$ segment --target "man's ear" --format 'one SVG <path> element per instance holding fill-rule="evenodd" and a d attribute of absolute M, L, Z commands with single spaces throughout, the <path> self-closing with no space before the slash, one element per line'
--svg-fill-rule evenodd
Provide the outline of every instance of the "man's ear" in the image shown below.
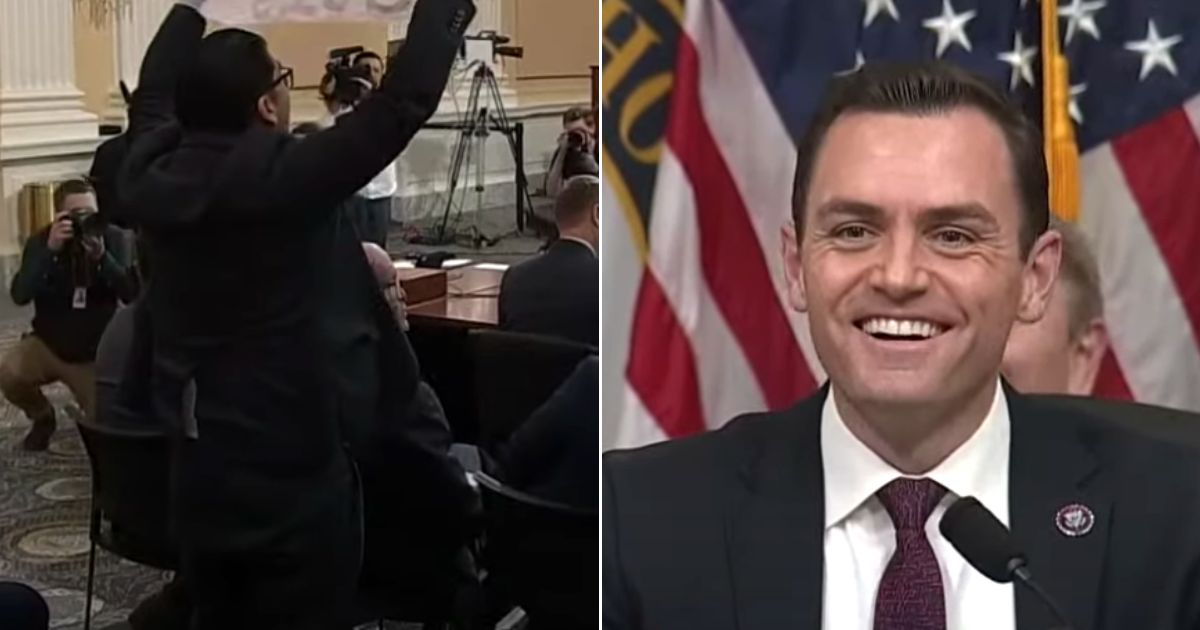
<path fill-rule="evenodd" d="M 1017 321 L 1030 324 L 1035 323 L 1042 318 L 1047 308 L 1056 283 L 1061 259 L 1062 247 L 1062 235 L 1054 230 L 1049 230 L 1036 239 L 1023 270 L 1021 299 L 1017 314 Z"/>
<path fill-rule="evenodd" d="M 1070 346 L 1068 385 L 1068 393 L 1087 397 L 1093 393 L 1100 366 L 1109 346 L 1109 339 L 1106 327 L 1101 318 L 1096 318 L 1089 322 Z"/>
<path fill-rule="evenodd" d="M 781 229 L 781 252 L 787 284 L 789 305 L 798 312 L 807 312 L 807 298 L 803 275 L 803 269 L 801 257 L 801 250 L 798 244 L 794 222 L 788 221 Z"/>
<path fill-rule="evenodd" d="M 593 206 L 591 214 L 592 222 L 595 227 L 599 228 L 600 224 L 600 204 L 598 203 Z"/>
<path fill-rule="evenodd" d="M 256 108 L 259 118 L 272 127 L 277 126 L 279 121 L 279 117 L 278 106 L 271 94 L 270 93 L 260 96 L 256 104 Z"/>

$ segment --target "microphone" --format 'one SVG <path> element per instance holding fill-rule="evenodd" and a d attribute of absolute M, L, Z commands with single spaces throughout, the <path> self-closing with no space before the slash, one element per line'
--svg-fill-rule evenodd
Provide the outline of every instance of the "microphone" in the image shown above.
<path fill-rule="evenodd" d="M 963 497 L 950 506 L 939 523 L 940 532 L 963 557 L 977 570 L 993 581 L 1000 583 L 1010 583 L 1015 579 L 1031 590 L 1052 612 L 1065 630 L 1073 629 L 1061 609 L 1033 578 L 1024 555 L 1015 548 L 1008 529 L 984 506 L 975 497 Z"/>

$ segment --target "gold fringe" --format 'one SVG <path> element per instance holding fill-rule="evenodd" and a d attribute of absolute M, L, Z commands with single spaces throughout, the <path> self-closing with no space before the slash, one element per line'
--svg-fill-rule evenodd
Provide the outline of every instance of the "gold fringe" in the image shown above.
<path fill-rule="evenodd" d="M 103 26 L 122 14 L 129 9 L 133 0 L 74 0 L 76 12 L 85 12 L 88 19 L 96 26 Z"/>
<path fill-rule="evenodd" d="M 1056 10 L 1057 2 L 1050 0 L 1041 0 L 1042 34 L 1043 130 L 1050 189 L 1049 201 L 1051 210 L 1062 220 L 1072 222 L 1078 220 L 1080 208 L 1079 156 L 1074 134 L 1073 123 L 1069 116 L 1069 77 L 1068 64 L 1059 47 Z"/>

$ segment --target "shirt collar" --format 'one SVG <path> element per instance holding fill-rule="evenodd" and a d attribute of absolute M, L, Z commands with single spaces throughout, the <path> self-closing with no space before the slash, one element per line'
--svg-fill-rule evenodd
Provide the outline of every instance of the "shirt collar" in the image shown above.
<path fill-rule="evenodd" d="M 825 528 L 830 528 L 849 516 L 884 486 L 897 478 L 908 476 L 887 463 L 852 434 L 845 425 L 835 403 L 835 390 L 831 387 L 822 409 L 821 438 L 825 494 Z M 924 477 L 935 480 L 956 497 L 974 496 L 1004 523 L 1008 525 L 1008 510 L 1007 483 L 997 483 L 998 475 L 1007 475 L 1010 440 L 1010 422 L 1008 406 L 1001 384 L 997 381 L 993 402 L 982 424 L 968 440 Z"/>
<path fill-rule="evenodd" d="M 568 235 L 561 235 L 558 240 L 567 241 L 572 241 L 584 245 L 592 254 L 594 256 L 598 257 L 597 251 L 593 245 L 585 239 Z"/>

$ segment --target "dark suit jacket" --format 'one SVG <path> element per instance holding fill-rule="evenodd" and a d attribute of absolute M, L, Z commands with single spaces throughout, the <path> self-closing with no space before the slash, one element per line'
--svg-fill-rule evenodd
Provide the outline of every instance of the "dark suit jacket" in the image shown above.
<path fill-rule="evenodd" d="M 498 306 L 500 327 L 505 330 L 559 337 L 594 346 L 598 346 L 599 326 L 599 261 L 585 245 L 571 240 L 556 241 L 544 254 L 514 266 L 507 271 L 502 280 Z"/>
<path fill-rule="evenodd" d="M 327 521 L 331 528 L 357 497 L 356 469 L 395 482 L 379 487 L 378 505 L 404 504 L 432 534 L 466 533 L 464 517 L 476 500 L 448 451 L 450 436 L 446 428 L 408 413 L 419 378 L 415 357 L 377 288 L 353 228 L 335 209 L 396 157 L 436 109 L 473 6 L 466 0 L 417 3 L 405 49 L 394 61 L 381 89 L 331 128 L 301 140 L 257 124 L 239 134 L 184 130 L 173 117 L 178 68 L 187 68 L 201 40 L 206 21 L 192 9 L 176 5 L 149 46 L 130 108 L 129 149 L 117 178 L 118 214 L 141 228 L 154 271 L 145 298 L 152 323 L 154 414 L 176 424 L 176 435 L 185 435 L 184 386 L 194 381 L 196 437 L 181 442 L 176 458 L 177 508 L 183 541 L 220 550 L 262 549 L 305 531 L 311 536 Z"/>
<path fill-rule="evenodd" d="M 599 509 L 597 458 L 599 453 L 599 358 L 592 356 L 583 360 L 572 374 L 547 401 L 525 421 L 499 449 L 497 454 L 498 474 L 505 483 L 517 489 L 538 497 L 590 510 Z"/>
<path fill-rule="evenodd" d="M 720 430 L 690 439 L 606 455 L 603 468 L 603 615 L 605 628 L 716 630 L 821 629 L 823 600 L 824 485 L 819 429 L 826 389 L 789 410 L 741 417 Z M 1011 418 L 1010 519 L 1014 541 L 1027 555 L 1034 577 L 1062 606 L 1075 628 L 1082 630 L 1195 630 L 1200 627 L 1200 455 L 1193 449 L 1152 438 L 1068 408 L 1007 390 Z M 1017 627 L 1021 630 L 1042 630 L 1057 625 L 1044 605 L 1019 585 L 1015 587 Z M 1070 539 L 1055 529 L 1055 515 L 1062 506 L 1078 502 L 1091 507 L 1097 519 L 1089 534 Z"/>

